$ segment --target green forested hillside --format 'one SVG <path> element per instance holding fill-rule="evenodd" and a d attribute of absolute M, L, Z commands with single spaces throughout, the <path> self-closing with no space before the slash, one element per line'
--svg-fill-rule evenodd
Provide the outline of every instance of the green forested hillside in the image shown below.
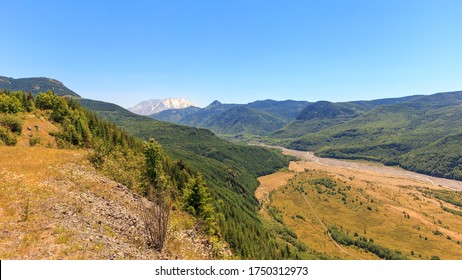
<path fill-rule="evenodd" d="M 334 103 L 326 101 L 318 101 L 318 102 L 311 104 L 306 107 L 297 115 L 295 119 L 288 124 L 283 128 L 272 133 L 270 137 L 279 138 L 290 138 L 302 136 L 308 133 L 313 133 L 334 125 L 343 123 L 356 117 L 368 110 L 366 106 L 349 103 Z"/>
<path fill-rule="evenodd" d="M 1 76 L 0 77 L 0 89 L 4 89 L 12 91 L 23 91 L 27 93 L 30 92 L 36 96 L 39 92 L 53 91 L 57 95 L 66 95 L 78 97 L 79 95 L 65 86 L 61 82 L 54 79 L 42 77 L 38 78 L 21 78 L 17 79 Z"/>
<path fill-rule="evenodd" d="M 460 133 L 445 137 L 419 149 L 413 150 L 401 157 L 398 164 L 405 168 L 417 172 L 435 176 L 440 176 L 453 179 L 462 180 L 462 134 Z"/>
<path fill-rule="evenodd" d="M 318 101 L 307 106 L 289 123 L 284 127 L 272 133 L 270 138 L 283 139 L 294 138 L 320 131 L 329 127 L 341 124 L 360 116 L 379 106 L 393 105 L 411 101 L 422 96 L 409 96 L 407 97 L 382 99 L 367 101 L 360 101 L 342 102 L 334 103 L 326 101 Z"/>
<path fill-rule="evenodd" d="M 272 131 L 273 131 L 282 127 L 287 123 L 284 119 L 275 115 L 254 109 L 252 109 L 242 106 L 237 107 L 225 111 L 218 117 L 207 123 L 206 127 L 219 134 L 226 135 L 238 135 L 242 134 L 261 135 L 265 135 Z"/>
<path fill-rule="evenodd" d="M 353 159 L 363 159 L 379 161 L 389 164 L 398 164 L 408 169 L 443 177 L 456 178 L 457 168 L 456 161 L 447 159 L 450 157 L 456 157 L 460 153 L 456 147 L 457 138 L 449 138 L 443 141 L 448 136 L 462 132 L 462 92 L 454 92 L 450 93 L 443 93 L 427 96 L 420 96 L 414 97 L 410 100 L 396 104 L 380 105 L 348 121 L 330 126 L 312 133 L 306 133 L 301 136 L 296 134 L 291 138 L 285 138 L 280 142 L 291 148 L 303 150 L 314 150 L 319 156 Z M 433 152 L 437 152 L 438 156 Z"/>

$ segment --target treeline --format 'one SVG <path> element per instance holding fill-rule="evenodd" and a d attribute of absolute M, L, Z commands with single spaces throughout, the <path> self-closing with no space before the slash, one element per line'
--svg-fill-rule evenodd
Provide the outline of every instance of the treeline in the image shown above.
<path fill-rule="evenodd" d="M 458 207 L 462 209 L 462 193 L 458 191 L 455 191 L 439 189 L 432 190 L 424 188 L 419 188 L 418 190 L 428 197 L 433 197 Z"/>
<path fill-rule="evenodd" d="M 403 253 L 398 251 L 389 249 L 381 246 L 374 243 L 372 239 L 368 239 L 363 237 L 360 237 L 356 239 L 351 237 L 336 226 L 331 225 L 328 227 L 328 231 L 334 240 L 338 243 L 342 245 L 349 246 L 355 246 L 364 249 L 368 252 L 370 252 L 382 259 L 391 260 L 402 260 L 407 258 L 401 254 Z"/>
<path fill-rule="evenodd" d="M 209 189 L 200 173 L 195 172 L 180 160 L 173 160 L 165 153 L 160 145 L 153 140 L 144 143 L 111 123 L 100 119 L 96 114 L 84 108 L 72 98 L 56 96 L 52 91 L 40 93 L 35 97 L 31 94 L 20 91 L 11 92 L 5 90 L 0 92 L 0 138 L 6 145 L 15 145 L 14 136 L 9 134 L 20 134 L 22 127 L 21 112 L 36 112 L 46 117 L 61 129 L 57 132 L 51 133 L 55 138 L 59 148 L 86 148 L 91 149 L 89 157 L 91 163 L 109 177 L 129 187 L 137 193 L 147 196 L 152 189 L 158 190 L 162 188 L 162 193 L 176 208 L 183 209 L 203 221 L 205 231 L 211 235 L 220 236 L 220 232 L 216 222 L 215 211 L 210 201 Z M 8 130 L 7 137 L 2 136 L 4 129 Z"/>
<path fill-rule="evenodd" d="M 35 105 L 34 98 L 32 94 L 26 94 L 18 91 L 12 92 L 5 90 L 0 90 L 0 144 L 2 143 L 6 145 L 14 146 L 17 142 L 17 136 L 21 134 L 22 128 L 23 123 L 21 118 L 15 116 L 16 113 L 21 112 L 30 112 L 35 110 Z"/>

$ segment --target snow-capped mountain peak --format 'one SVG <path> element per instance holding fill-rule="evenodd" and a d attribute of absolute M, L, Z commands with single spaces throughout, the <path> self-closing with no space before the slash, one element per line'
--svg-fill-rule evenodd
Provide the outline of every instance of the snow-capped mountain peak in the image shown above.
<path fill-rule="evenodd" d="M 183 98 L 168 98 L 164 99 L 154 99 L 143 101 L 136 105 L 127 109 L 130 111 L 137 114 L 142 115 L 149 115 L 160 112 L 165 110 L 185 108 L 190 106 L 194 106 L 193 103 Z"/>

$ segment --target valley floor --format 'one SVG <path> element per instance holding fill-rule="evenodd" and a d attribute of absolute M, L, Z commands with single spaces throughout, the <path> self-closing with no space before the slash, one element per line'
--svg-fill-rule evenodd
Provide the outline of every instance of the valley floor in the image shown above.
<path fill-rule="evenodd" d="M 311 153 L 282 149 L 285 153 L 300 157 L 303 161 L 291 162 L 289 171 L 276 173 L 258 178 L 261 184 L 255 194 L 263 206 L 261 215 L 274 224 L 281 223 L 294 232 L 310 248 L 336 258 L 347 259 L 380 259 L 366 247 L 376 247 L 383 251 L 388 251 L 407 259 L 462 259 L 462 208 L 457 205 L 461 200 L 460 193 L 448 189 L 462 190 L 462 182 L 432 177 L 374 163 L 318 158 Z M 348 239 L 360 241 L 361 246 L 354 246 L 332 234 L 341 231 Z M 273 219 L 277 212 L 280 218 Z"/>

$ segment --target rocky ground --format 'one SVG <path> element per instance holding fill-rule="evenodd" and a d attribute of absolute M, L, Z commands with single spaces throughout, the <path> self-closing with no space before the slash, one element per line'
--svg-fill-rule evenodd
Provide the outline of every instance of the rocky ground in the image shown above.
<path fill-rule="evenodd" d="M 2 161 L 1 157 L 6 157 L 14 154 L 11 147 L 0 147 L 6 153 L 0 153 L 0 191 L 1 195 L 0 220 L 1 231 L 0 236 L 0 259 L 7 259 L 211 259 L 217 257 L 217 253 L 221 255 L 231 255 L 225 247 L 219 252 L 213 248 L 210 240 L 200 233 L 194 220 L 186 214 L 178 211 L 172 211 L 166 242 L 162 255 L 148 247 L 143 222 L 141 218 L 141 197 L 131 192 L 128 188 L 101 175 L 87 163 L 84 151 L 74 152 L 40 148 L 28 148 L 20 161 L 12 159 Z M 36 166 L 25 166 L 29 161 L 33 165 L 33 159 L 45 154 L 51 158 L 44 164 L 36 163 Z"/>

